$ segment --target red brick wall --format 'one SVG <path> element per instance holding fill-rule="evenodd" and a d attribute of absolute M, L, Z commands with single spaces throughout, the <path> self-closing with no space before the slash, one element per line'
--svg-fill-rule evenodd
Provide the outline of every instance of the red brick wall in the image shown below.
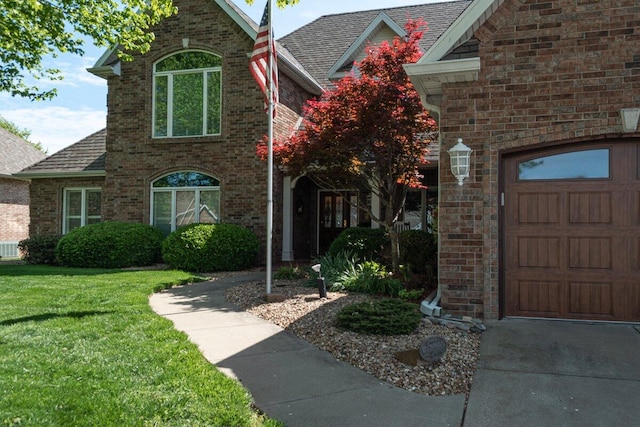
<path fill-rule="evenodd" d="M 133 62 L 123 62 L 121 76 L 109 78 L 106 173 L 103 200 L 103 212 L 105 219 L 150 223 L 150 185 L 153 180 L 172 171 L 195 170 L 210 174 L 221 181 L 221 222 L 238 224 L 253 229 L 262 241 L 266 241 L 267 187 L 267 164 L 256 156 L 255 147 L 258 140 L 267 133 L 267 118 L 263 110 L 263 96 L 248 70 L 249 57 L 254 41 L 214 3 L 195 0 L 181 0 L 174 3 L 179 7 L 179 15 L 164 21 L 155 32 L 156 38 L 148 54 L 136 56 Z M 169 54 L 181 50 L 184 38 L 189 38 L 189 48 L 206 50 L 222 57 L 223 106 L 222 134 L 218 136 L 152 139 L 152 71 L 154 62 Z M 303 96 L 293 82 L 281 75 L 280 86 L 284 105 L 279 111 L 275 126 L 277 136 L 288 135 L 296 121 Z M 277 173 L 274 182 L 274 254 L 281 254 L 281 178 Z"/>
<path fill-rule="evenodd" d="M 640 99 L 640 6 L 636 0 L 507 0 L 477 32 L 481 64 L 479 79 L 474 83 L 444 85 L 441 121 L 442 142 L 440 182 L 441 190 L 439 218 L 441 245 L 439 274 L 444 293 L 442 304 L 449 311 L 492 319 L 499 317 L 499 221 L 500 157 L 502 153 L 524 148 L 610 138 L 638 138 L 639 134 L 621 134 L 620 108 L 638 107 Z M 458 137 L 473 150 L 471 177 L 460 188 L 454 181 L 446 151 L 456 143 Z"/>
<path fill-rule="evenodd" d="M 29 214 L 29 182 L 20 180 L 12 179 L 0 178 L 0 241 L 18 241 L 28 237 Z"/>
<path fill-rule="evenodd" d="M 31 222 L 29 226 L 29 236 L 62 234 L 63 192 L 65 188 L 102 188 L 104 184 L 104 178 L 100 177 L 88 177 L 86 178 L 33 179 L 31 182 L 31 188 L 30 193 L 31 197 L 30 210 Z"/>

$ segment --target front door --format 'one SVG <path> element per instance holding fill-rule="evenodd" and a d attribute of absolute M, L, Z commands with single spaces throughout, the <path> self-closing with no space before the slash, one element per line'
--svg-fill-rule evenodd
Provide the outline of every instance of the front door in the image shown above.
<path fill-rule="evenodd" d="M 319 212 L 318 254 L 325 254 L 333 241 L 345 228 L 354 227 L 358 226 L 358 208 L 357 203 L 358 199 L 357 192 L 353 191 L 344 191 L 339 194 L 333 191 L 319 191 Z"/>

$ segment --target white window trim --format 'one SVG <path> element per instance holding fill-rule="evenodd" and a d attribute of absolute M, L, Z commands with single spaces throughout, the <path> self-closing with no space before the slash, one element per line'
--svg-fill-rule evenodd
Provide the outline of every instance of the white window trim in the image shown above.
<path fill-rule="evenodd" d="M 208 85 L 208 73 L 217 71 L 220 75 L 220 85 L 219 104 L 222 111 L 222 89 L 223 85 L 222 66 L 198 69 L 178 70 L 156 72 L 156 65 L 165 59 L 179 53 L 190 52 L 203 52 L 214 56 L 221 57 L 209 51 L 189 49 L 184 51 L 176 52 L 166 56 L 155 62 L 153 66 L 152 91 L 152 139 L 182 138 L 189 138 L 207 136 L 217 136 L 221 135 L 222 129 L 222 123 L 219 132 L 211 134 L 207 133 L 208 125 L 207 103 Z M 183 74 L 197 74 L 202 72 L 203 80 L 203 106 L 202 111 L 203 123 L 202 134 L 197 135 L 173 136 L 173 76 Z M 167 136 L 159 136 L 155 135 L 156 127 L 156 76 L 167 76 Z M 221 123 L 223 117 L 220 117 Z"/>
<path fill-rule="evenodd" d="M 70 192 L 74 192 L 81 191 L 81 204 L 80 227 L 87 225 L 87 221 L 88 217 L 86 207 L 87 209 L 87 192 L 94 191 L 98 191 L 102 194 L 102 188 L 98 187 L 70 187 L 68 188 L 64 188 L 63 192 L 62 223 L 62 234 L 64 235 L 69 232 L 67 224 L 69 216 L 67 216 L 68 194 Z M 100 220 L 102 219 L 102 213 L 101 211 Z"/>

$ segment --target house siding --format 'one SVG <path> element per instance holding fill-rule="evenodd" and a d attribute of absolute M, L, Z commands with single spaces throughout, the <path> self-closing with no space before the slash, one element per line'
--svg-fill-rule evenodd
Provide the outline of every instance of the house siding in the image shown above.
<path fill-rule="evenodd" d="M 441 246 L 439 272 L 443 293 L 442 306 L 451 312 L 489 319 L 499 318 L 500 280 L 499 237 L 500 155 L 525 147 L 540 147 L 566 143 L 604 139 L 637 138 L 639 133 L 621 134 L 620 109 L 637 106 L 640 101 L 640 6 L 636 0 L 603 1 L 599 0 L 507 0 L 474 35 L 479 40 L 480 74 L 477 82 L 444 85 L 441 121 L 442 152 L 440 174 L 441 194 L 439 216 Z M 450 172 L 450 162 L 446 151 L 454 145 L 459 137 L 473 150 L 471 176 L 459 187 Z"/>
<path fill-rule="evenodd" d="M 267 163 L 256 156 L 256 144 L 267 132 L 267 118 L 263 108 L 263 96 L 249 71 L 248 64 L 254 41 L 226 14 L 215 3 L 185 0 L 175 2 L 180 14 L 166 20 L 155 31 L 156 39 L 147 54 L 134 56 L 134 61 L 122 63 L 121 76 L 110 77 L 108 99 L 106 176 L 103 197 L 103 215 L 105 219 L 146 223 L 150 223 L 150 186 L 155 179 L 168 173 L 181 170 L 197 170 L 219 178 L 221 191 L 221 222 L 241 225 L 253 230 L 263 243 L 263 257 L 266 244 L 267 183 Z M 169 54 L 182 50 L 183 39 L 189 39 L 189 49 L 202 49 L 222 56 L 222 135 L 187 138 L 152 138 L 152 74 L 154 62 Z M 303 101 L 308 98 L 293 82 L 281 74 L 280 79 L 281 103 L 274 127 L 276 139 L 290 134 L 295 124 Z M 274 175 L 274 255 L 282 251 L 282 178 L 277 171 Z"/>

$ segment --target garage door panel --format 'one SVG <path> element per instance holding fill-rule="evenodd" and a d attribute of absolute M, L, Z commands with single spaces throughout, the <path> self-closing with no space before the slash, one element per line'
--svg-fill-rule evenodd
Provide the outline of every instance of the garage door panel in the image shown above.
<path fill-rule="evenodd" d="M 612 267 L 612 238 L 589 237 L 569 238 L 569 267 L 573 269 L 579 268 L 590 269 L 603 269 L 610 270 Z"/>
<path fill-rule="evenodd" d="M 550 282 L 538 281 L 522 280 L 518 282 L 517 289 L 518 299 L 517 308 L 521 313 L 521 315 L 540 315 L 552 317 L 556 317 L 560 315 L 560 300 L 561 302 L 560 285 L 558 282 Z"/>
<path fill-rule="evenodd" d="M 559 195 L 556 193 L 532 193 L 528 194 L 518 194 L 518 223 L 523 224 L 557 224 L 559 221 Z"/>
<path fill-rule="evenodd" d="M 570 315 L 582 317 L 585 316 L 593 318 L 602 316 L 613 317 L 613 287 L 612 283 L 569 282 Z"/>
<path fill-rule="evenodd" d="M 568 197 L 569 201 L 569 224 L 610 224 L 612 221 L 612 206 L 611 202 L 612 198 L 611 192 L 571 192 Z"/>
<path fill-rule="evenodd" d="M 560 244 L 560 239 L 556 237 L 528 237 L 522 236 L 518 238 L 518 267 L 547 268 L 557 269 L 559 266 Z"/>

